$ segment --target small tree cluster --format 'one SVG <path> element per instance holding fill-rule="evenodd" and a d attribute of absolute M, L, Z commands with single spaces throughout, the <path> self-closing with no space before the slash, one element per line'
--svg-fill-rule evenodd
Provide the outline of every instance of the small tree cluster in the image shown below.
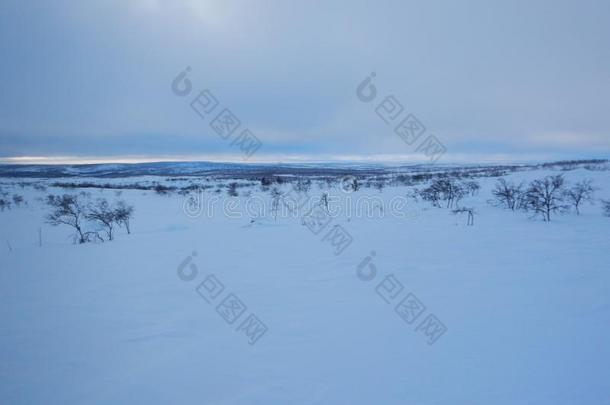
<path fill-rule="evenodd" d="M 534 214 L 542 216 L 543 220 L 547 222 L 551 222 L 551 214 L 567 208 L 564 202 L 564 192 L 565 180 L 563 175 L 548 176 L 542 179 L 538 179 L 531 182 L 525 193 L 526 204 L 527 208 L 533 210 Z"/>
<path fill-rule="evenodd" d="M 420 197 L 424 200 L 431 202 L 433 206 L 441 208 L 441 201 L 446 201 L 446 208 L 457 207 L 462 198 L 480 187 L 477 182 L 460 182 L 454 179 L 448 178 L 434 179 L 430 185 L 419 192 Z M 474 186 L 475 183 L 477 187 Z"/>
<path fill-rule="evenodd" d="M 571 206 L 579 216 L 582 204 L 588 202 L 593 204 L 593 195 L 595 190 L 592 180 L 584 180 L 576 183 L 570 188 L 562 174 L 534 180 L 526 188 L 522 182 L 517 185 L 500 178 L 491 193 L 494 197 L 493 204 L 513 210 L 533 211 L 534 215 L 540 215 L 546 222 L 551 221 L 551 214 L 561 211 L 567 211 Z"/>
<path fill-rule="evenodd" d="M 113 240 L 114 236 L 114 231 L 116 226 L 124 226 L 129 234 L 130 228 L 129 223 L 134 211 L 133 207 L 127 204 L 123 201 L 119 201 L 115 205 L 111 205 L 107 200 L 102 198 L 93 203 L 84 203 L 80 196 L 66 194 L 61 196 L 51 195 L 47 196 L 47 204 L 51 207 L 52 211 L 46 217 L 48 223 L 54 226 L 63 225 L 67 225 L 75 229 L 77 239 L 80 244 L 97 240 L 104 240 L 99 234 L 99 230 L 91 231 L 87 231 L 83 228 L 87 221 L 97 224 L 105 234 L 108 240 Z"/>

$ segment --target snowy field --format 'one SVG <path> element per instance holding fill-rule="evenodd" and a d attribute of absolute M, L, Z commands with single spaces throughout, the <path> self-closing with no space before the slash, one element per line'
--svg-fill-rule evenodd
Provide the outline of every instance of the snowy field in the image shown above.
<path fill-rule="evenodd" d="M 95 188 L 68 190 L 49 186 L 46 190 L 16 184 L 24 179 L 0 178 L 2 191 L 22 195 L 27 203 L 0 212 L 0 399 L 1 404 L 554 404 L 610 404 L 610 218 L 603 216 L 600 199 L 610 199 L 610 171 L 579 169 L 567 171 L 533 170 L 512 173 L 506 177 L 517 182 L 563 173 L 570 184 L 589 177 L 597 188 L 595 205 L 584 204 L 578 217 L 575 213 L 555 214 L 550 223 L 488 204 L 496 177 L 477 177 L 482 189 L 459 202 L 476 210 L 474 226 L 466 226 L 467 218 L 419 199 L 397 210 L 390 206 L 393 198 L 405 199 L 412 187 L 397 184 L 380 190 L 364 187 L 350 194 L 338 187 L 320 188 L 315 182 L 308 193 L 316 201 L 324 191 L 344 204 L 345 199 L 372 198 L 382 201 L 383 215 L 357 215 L 342 211 L 320 230 L 299 218 L 270 215 L 270 193 L 259 184 L 238 188 L 239 198 L 207 188 L 202 198 L 232 201 L 229 216 L 217 205 L 211 216 L 195 208 L 184 210 L 189 197 L 200 199 L 199 194 L 158 193 L 148 190 L 117 190 Z M 123 199 L 136 208 L 129 235 L 117 229 L 115 241 L 74 245 L 69 226 L 53 227 L 44 222 L 50 208 L 43 202 L 48 194 L 80 193 L 91 192 L 91 198 Z M 265 202 L 266 217 L 253 219 L 242 207 L 255 198 Z M 400 311 L 400 305 L 416 298 L 417 313 Z M 113 179 L 116 184 L 149 181 L 148 177 Z M 347 231 L 338 247 L 333 231 Z M 47 185 L 57 181 L 85 181 L 81 179 L 43 179 Z M 279 189 L 286 194 L 292 187 L 284 183 Z M 231 313 L 224 304 L 237 302 Z"/>

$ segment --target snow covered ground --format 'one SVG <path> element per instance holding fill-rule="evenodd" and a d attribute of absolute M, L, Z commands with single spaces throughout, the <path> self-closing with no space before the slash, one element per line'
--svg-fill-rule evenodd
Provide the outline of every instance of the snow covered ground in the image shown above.
<path fill-rule="evenodd" d="M 125 189 L 118 198 L 113 190 L 87 189 L 94 198 L 124 199 L 136 207 L 130 236 L 121 229 L 113 242 L 73 245 L 68 227 L 52 227 L 43 221 L 48 209 L 39 198 L 67 191 L 54 188 L 42 191 L 13 184 L 20 180 L 2 179 L 2 190 L 23 195 L 29 205 L 0 212 L 0 404 L 471 404 L 610 404 L 610 218 L 602 216 L 600 204 L 583 206 L 581 215 L 556 215 L 550 223 L 529 219 L 527 214 L 489 206 L 494 178 L 482 178 L 479 195 L 465 198 L 462 204 L 476 207 L 475 226 L 466 226 L 466 219 L 424 202 L 410 202 L 404 216 L 390 215 L 386 206 L 382 218 L 337 215 L 317 235 L 296 218 L 261 218 L 252 222 L 249 215 L 186 215 L 183 209 L 186 196 Z M 596 198 L 610 199 L 610 172 L 580 169 L 564 172 L 569 182 L 591 177 L 597 187 Z M 348 197 L 378 197 L 387 205 L 393 197 L 406 196 L 409 186 L 359 190 Z M 345 229 L 352 241 L 339 255 L 333 243 L 333 230 Z M 517 182 L 560 172 L 537 170 L 510 174 Z M 399 316 L 401 302 L 410 304 L 416 296 L 418 316 Z M 338 189 L 320 190 L 315 184 L 309 194 L 317 197 L 323 192 L 345 199 L 349 195 Z M 270 193 L 251 187 L 251 195 L 268 202 Z M 244 201 L 246 196 L 232 198 L 207 190 L 205 196 Z M 222 305 L 233 302 L 233 313 Z"/>

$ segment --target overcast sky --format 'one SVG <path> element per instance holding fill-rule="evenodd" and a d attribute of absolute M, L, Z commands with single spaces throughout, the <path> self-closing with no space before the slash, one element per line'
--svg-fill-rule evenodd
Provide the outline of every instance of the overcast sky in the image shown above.
<path fill-rule="evenodd" d="M 211 116 L 201 119 L 188 104 L 204 88 L 215 94 L 222 108 L 228 108 L 264 143 L 254 158 L 261 160 L 355 158 L 414 158 L 414 147 L 404 143 L 374 111 L 378 103 L 391 94 L 404 106 L 404 114 L 412 114 L 447 147 L 445 161 L 470 161 L 610 157 L 610 1 L 539 1 L 331 1 L 111 0 L 65 1 L 3 0 L 0 4 L 0 157 L 30 156 L 131 157 L 195 157 L 231 159 L 236 149 L 210 129 Z M 371 104 L 358 100 L 355 88 L 373 71 L 378 96 Z M 171 90 L 172 80 L 189 65 L 192 94 L 178 97 Z"/>

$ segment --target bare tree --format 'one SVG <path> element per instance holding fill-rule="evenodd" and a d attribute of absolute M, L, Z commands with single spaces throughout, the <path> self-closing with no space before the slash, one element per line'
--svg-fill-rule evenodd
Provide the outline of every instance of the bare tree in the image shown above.
<path fill-rule="evenodd" d="M 110 205 L 106 199 L 102 198 L 97 200 L 95 204 L 90 204 L 86 213 L 85 216 L 88 220 L 94 221 L 101 225 L 105 232 L 109 241 L 113 240 L 114 225 L 117 223 L 116 212 Z"/>
<path fill-rule="evenodd" d="M 453 207 L 458 207 L 459 203 L 463 197 L 467 195 L 470 192 L 464 186 L 464 185 L 454 181 L 450 182 L 452 188 L 451 191 L 451 199 L 448 203 L 448 207 L 455 206 Z"/>
<path fill-rule="evenodd" d="M 114 211 L 115 211 L 115 219 L 118 224 L 122 224 L 125 228 L 128 234 L 130 234 L 130 221 L 133 215 L 134 210 L 133 206 L 126 204 L 125 200 L 120 200 L 117 204 L 117 206 Z"/>
<path fill-rule="evenodd" d="M 575 209 L 578 216 L 579 214 L 579 208 L 582 203 L 587 202 L 593 202 L 593 196 L 595 189 L 592 184 L 592 179 L 587 179 L 577 183 L 573 186 L 565 191 L 564 194 L 566 199 Z"/>
<path fill-rule="evenodd" d="M 89 239 L 89 234 L 82 229 L 82 223 L 85 218 L 85 207 L 76 195 L 68 195 L 66 194 L 62 196 L 51 195 L 47 196 L 47 204 L 52 207 L 53 211 L 49 214 L 46 217 L 48 223 L 54 226 L 62 225 L 67 225 L 75 229 L 78 239 L 79 244 L 86 243 Z"/>
<path fill-rule="evenodd" d="M 513 211 L 521 205 L 520 202 L 522 198 L 524 192 L 524 188 L 523 183 L 516 185 L 512 183 L 507 182 L 504 178 L 499 178 L 492 192 L 493 197 L 494 196 L 496 204 L 512 210 Z"/>
<path fill-rule="evenodd" d="M 481 187 L 479 183 L 477 181 L 471 180 L 473 181 L 468 181 L 463 183 L 463 186 L 471 196 L 473 196 L 477 195 Z"/>
<path fill-rule="evenodd" d="M 531 182 L 526 192 L 526 198 L 527 206 L 533 210 L 535 214 L 540 214 L 546 222 L 551 222 L 551 214 L 565 208 L 563 197 L 563 189 L 565 182 L 563 175 L 555 175 L 553 176 L 548 176 L 542 179 L 538 179 Z"/>

